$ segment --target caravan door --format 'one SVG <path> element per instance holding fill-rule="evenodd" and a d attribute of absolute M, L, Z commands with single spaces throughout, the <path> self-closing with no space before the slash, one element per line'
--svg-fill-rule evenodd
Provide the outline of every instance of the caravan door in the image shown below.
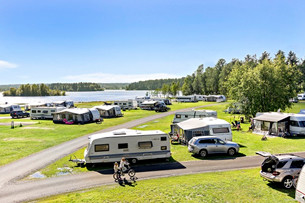
<path fill-rule="evenodd" d="M 296 190 L 295 199 L 300 202 L 303 203 L 305 203 L 305 165 L 304 165 L 301 171 L 299 176 L 297 185 Z"/>

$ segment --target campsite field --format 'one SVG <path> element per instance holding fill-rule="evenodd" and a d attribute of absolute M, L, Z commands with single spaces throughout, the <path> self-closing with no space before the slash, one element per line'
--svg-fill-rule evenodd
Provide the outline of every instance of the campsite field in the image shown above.
<path fill-rule="evenodd" d="M 253 156 L 258 151 L 267 151 L 273 153 L 280 153 L 297 152 L 304 151 L 305 141 L 305 137 L 298 137 L 287 139 L 282 138 L 278 137 L 270 138 L 266 141 L 261 140 L 261 135 L 254 134 L 250 132 L 247 132 L 250 124 L 248 122 L 241 124 L 242 130 L 240 131 L 233 130 L 233 141 L 238 143 L 241 147 L 238 156 Z M 70 155 L 57 161 L 52 164 L 41 170 L 41 173 L 48 177 L 56 176 L 58 173 L 62 172 L 63 169 L 67 169 L 66 172 L 71 173 L 85 172 L 89 170 L 98 170 L 102 168 L 98 167 L 93 169 L 91 168 L 87 169 L 85 166 L 85 168 L 75 167 L 75 163 L 69 162 Z M 133 128 L 139 130 L 151 130 L 156 129 L 161 130 L 167 133 L 170 131 L 170 125 L 173 119 L 174 115 L 172 115 L 159 119 L 157 119 Z M 201 158 L 192 156 L 188 151 L 186 146 L 176 144 L 172 144 L 171 147 L 172 156 L 171 161 L 186 161 L 201 160 Z M 239 119 L 243 115 L 234 114 L 236 115 L 228 114 L 223 112 L 227 105 L 228 104 L 223 104 L 221 105 L 210 106 L 203 109 L 216 110 L 219 118 L 227 120 L 228 122 L 232 122 L 235 119 Z M 293 106 L 293 108 L 287 110 L 287 112 L 299 112 L 299 109 L 305 108 L 305 103 L 298 103 Z M 83 154 L 85 147 L 73 153 L 77 158 L 83 158 Z M 225 157 L 227 155 L 214 155 L 207 158 L 208 159 L 216 159 Z"/>
<path fill-rule="evenodd" d="M 11 129 L 10 125 L 6 126 L 0 125 L 0 166 L 21 158 L 42 150 L 72 139 L 104 129 L 113 126 L 137 119 L 149 116 L 157 113 L 153 111 L 135 110 L 131 110 L 129 111 L 124 111 L 124 117 L 109 119 L 105 119 L 102 124 L 96 124 L 94 123 L 82 125 L 71 125 L 53 124 L 52 120 L 34 120 L 32 121 L 28 119 L 0 119 L 0 123 L 9 123 L 13 120 L 15 122 L 17 127 L 15 129 Z M 175 103 L 171 107 L 173 110 L 204 105 L 211 103 L 200 102 L 196 103 Z M 85 107 L 89 108 L 96 105 L 102 105 L 104 102 L 91 102 L 89 103 L 85 103 L 75 104 L 79 107 Z M 19 127 L 20 122 L 37 122 L 36 124 L 27 126 Z"/>
<path fill-rule="evenodd" d="M 208 202 L 275 202 L 293 202 L 295 190 L 282 189 L 280 186 L 274 185 L 262 180 L 259 175 L 259 168 L 247 169 L 235 171 L 217 172 L 179 176 L 138 181 L 136 185 L 122 187 L 118 184 L 109 185 L 87 190 L 54 196 L 37 201 L 39 202 L 123 202 Z"/>

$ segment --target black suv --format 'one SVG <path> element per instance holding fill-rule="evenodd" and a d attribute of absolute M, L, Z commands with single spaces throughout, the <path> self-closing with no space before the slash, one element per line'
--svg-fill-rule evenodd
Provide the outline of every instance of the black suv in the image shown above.
<path fill-rule="evenodd" d="M 21 118 L 25 117 L 29 117 L 31 115 L 29 113 L 22 111 L 12 111 L 10 114 L 12 118 L 17 118 L 21 117 Z"/>

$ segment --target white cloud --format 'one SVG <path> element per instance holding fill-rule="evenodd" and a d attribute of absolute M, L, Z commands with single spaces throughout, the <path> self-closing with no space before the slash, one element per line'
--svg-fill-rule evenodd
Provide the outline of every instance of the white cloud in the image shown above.
<path fill-rule="evenodd" d="M 121 74 L 117 74 L 97 73 L 92 73 L 92 74 L 72 75 L 63 77 L 64 80 L 67 80 L 71 82 L 86 82 L 107 83 L 122 83 L 127 82 L 127 83 L 153 79 L 159 79 L 176 78 L 180 78 L 181 76 L 176 75 L 172 74 L 162 73 L 142 74 L 127 74 L 125 75 Z"/>
<path fill-rule="evenodd" d="M 17 65 L 6 61 L 0 60 L 0 70 L 7 69 L 16 68 L 17 66 Z"/>

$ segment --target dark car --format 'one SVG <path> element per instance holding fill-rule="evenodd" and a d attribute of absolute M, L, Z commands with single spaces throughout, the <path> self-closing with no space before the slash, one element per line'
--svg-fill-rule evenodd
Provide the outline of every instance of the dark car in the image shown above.
<path fill-rule="evenodd" d="M 155 111 L 158 112 L 165 112 L 171 109 L 167 107 L 164 102 L 160 102 L 156 103 L 156 104 L 154 108 Z"/>
<path fill-rule="evenodd" d="M 12 111 L 10 114 L 12 118 L 21 118 L 28 117 L 31 115 L 29 113 L 22 111 Z"/>

